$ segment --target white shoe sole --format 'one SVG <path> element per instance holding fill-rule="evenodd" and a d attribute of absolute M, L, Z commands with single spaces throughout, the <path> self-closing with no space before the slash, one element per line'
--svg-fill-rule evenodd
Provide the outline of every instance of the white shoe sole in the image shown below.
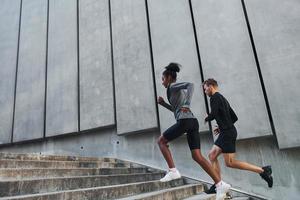
<path fill-rule="evenodd" d="M 221 194 L 223 195 L 218 195 L 216 196 L 216 200 L 225 200 L 227 196 L 226 194 Z"/>
<path fill-rule="evenodd" d="M 160 178 L 160 182 L 168 182 L 174 180 L 180 179 L 182 177 L 177 177 L 179 178 L 175 178 L 170 180 L 165 180 L 165 181 L 161 179 Z"/>

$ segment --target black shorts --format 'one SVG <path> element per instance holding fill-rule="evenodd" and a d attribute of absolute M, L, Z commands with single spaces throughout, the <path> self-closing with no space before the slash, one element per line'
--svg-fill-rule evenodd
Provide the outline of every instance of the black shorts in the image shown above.
<path fill-rule="evenodd" d="M 235 127 L 233 127 L 233 128 L 225 130 L 222 130 L 219 135 L 217 139 L 214 144 L 222 149 L 222 153 L 235 153 L 236 151 L 236 145 L 237 131 Z"/>
<path fill-rule="evenodd" d="M 190 150 L 196 149 L 200 149 L 200 145 L 199 128 L 199 124 L 197 119 L 193 118 L 188 118 L 190 119 L 181 119 L 177 121 L 178 122 L 166 130 L 163 134 L 164 138 L 168 140 L 169 141 L 171 141 L 179 137 L 185 133 L 187 133 L 187 139 L 189 146 Z"/>

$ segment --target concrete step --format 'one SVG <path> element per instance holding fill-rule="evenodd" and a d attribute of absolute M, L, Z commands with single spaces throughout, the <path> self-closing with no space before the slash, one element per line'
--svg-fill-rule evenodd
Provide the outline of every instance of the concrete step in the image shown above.
<path fill-rule="evenodd" d="M 181 186 L 178 187 L 170 188 L 158 191 L 146 193 L 141 194 L 133 196 L 130 196 L 126 198 L 117 199 L 120 200 L 160 200 L 164 199 L 177 200 L 185 198 L 190 196 L 195 195 L 203 191 L 203 185 L 201 184 L 190 184 Z"/>
<path fill-rule="evenodd" d="M 53 178 L 34 179 L 14 181 L 0 181 L 0 195 L 1 197 L 18 195 L 31 194 L 60 191 L 66 190 L 70 190 L 82 188 L 89 188 L 103 186 L 124 184 L 138 182 L 143 182 L 148 181 L 157 180 L 164 176 L 164 173 L 144 173 L 140 174 L 136 174 L 114 175 L 108 175 L 88 176 Z"/>
<path fill-rule="evenodd" d="M 126 162 L 117 162 L 119 163 L 113 162 L 93 161 L 52 161 L 40 160 L 42 161 L 34 160 L 17 160 L 4 159 L 0 160 L 0 168 L 77 168 L 81 167 L 88 168 L 102 168 L 123 167 L 131 167 L 131 164 Z"/>
<path fill-rule="evenodd" d="M 214 194 L 207 194 L 203 192 L 202 193 L 183 199 L 186 200 L 216 200 L 216 195 Z M 229 199 L 232 200 L 251 200 L 251 198 L 246 196 L 234 196 L 232 197 L 228 196 L 229 197 L 225 198 L 225 200 Z"/>
<path fill-rule="evenodd" d="M 47 155 L 34 153 L 32 154 L 22 154 L 10 153 L 0 152 L 0 159 L 7 159 L 26 160 L 43 160 L 62 161 L 99 161 L 110 162 L 114 162 L 118 159 L 110 158 L 106 158 L 88 157 L 73 156 L 63 155 Z"/>
<path fill-rule="evenodd" d="M 177 187 L 185 184 L 183 179 L 178 179 L 169 182 L 163 183 L 159 181 L 151 181 L 135 183 L 126 184 L 109 186 L 102 187 L 88 188 L 72 190 L 68 190 L 64 191 L 47 193 L 42 194 L 38 194 L 9 197 L 0 198 L 0 200 L 96 200 L 111 199 L 115 199 L 138 194 L 143 193 L 155 191 L 162 190 L 173 187 Z"/>
<path fill-rule="evenodd" d="M 214 194 L 207 194 L 203 192 L 202 193 L 183 199 L 186 200 L 216 200 L 216 195 Z"/>
<path fill-rule="evenodd" d="M 124 174 L 142 173 L 153 172 L 159 172 L 158 170 L 154 170 L 147 168 L 127 168 L 122 167 L 118 168 L 36 168 L 26 169 L 12 168 L 0 169 L 0 181 L 7 180 L 13 180 L 17 179 L 20 180 L 26 178 L 58 177 L 79 176 L 103 175 Z"/>

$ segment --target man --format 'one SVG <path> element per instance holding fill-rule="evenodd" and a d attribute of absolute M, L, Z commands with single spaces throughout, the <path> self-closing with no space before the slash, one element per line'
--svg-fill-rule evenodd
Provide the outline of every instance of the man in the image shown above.
<path fill-rule="evenodd" d="M 214 131 L 214 135 L 219 135 L 212 148 L 209 154 L 209 159 L 211 162 L 213 167 L 218 173 L 221 178 L 220 167 L 217 157 L 222 154 L 223 154 L 226 166 L 232 168 L 251 171 L 257 173 L 267 182 L 269 187 L 272 187 L 273 183 L 272 171 L 271 166 L 260 167 L 241 161 L 235 159 L 236 151 L 236 145 L 237 131 L 234 124 L 238 119 L 235 113 L 228 102 L 224 96 L 219 93 L 218 88 L 218 84 L 216 80 L 212 79 L 208 79 L 203 83 L 203 87 L 206 95 L 210 96 L 210 103 L 211 111 L 205 119 L 205 123 L 216 119 L 218 126 Z M 215 184 L 206 192 L 209 193 L 215 193 Z"/>

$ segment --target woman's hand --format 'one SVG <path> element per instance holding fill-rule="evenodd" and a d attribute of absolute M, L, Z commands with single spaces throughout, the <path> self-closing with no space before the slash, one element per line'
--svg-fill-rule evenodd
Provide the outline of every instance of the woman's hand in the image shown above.
<path fill-rule="evenodd" d="M 165 102 L 163 98 L 164 97 L 159 96 L 157 100 L 158 104 L 161 104 Z"/>

